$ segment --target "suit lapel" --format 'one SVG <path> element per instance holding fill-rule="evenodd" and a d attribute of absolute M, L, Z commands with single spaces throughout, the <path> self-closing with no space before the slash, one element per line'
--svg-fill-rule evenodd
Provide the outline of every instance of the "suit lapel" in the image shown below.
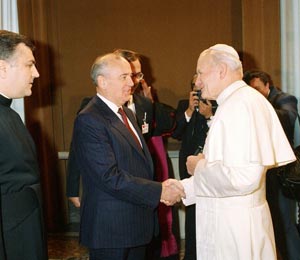
<path fill-rule="evenodd" d="M 92 101 L 96 106 L 99 111 L 98 113 L 101 114 L 111 127 L 115 128 L 126 141 L 136 150 L 143 160 L 145 160 L 149 166 L 150 173 L 153 174 L 153 171 L 152 158 L 148 149 L 147 145 L 137 124 L 134 116 L 132 111 L 127 108 L 128 107 L 123 107 L 124 110 L 139 136 L 143 146 L 143 149 L 140 148 L 129 132 L 127 128 L 124 124 L 116 114 L 97 96 L 95 96 Z M 150 176 L 151 178 L 154 176 Z"/>
<path fill-rule="evenodd" d="M 111 126 L 117 129 L 120 134 L 126 139 L 129 144 L 141 154 L 143 155 L 143 152 L 131 135 L 127 128 L 124 124 L 114 112 L 98 97 L 96 96 L 95 102 L 96 102 L 98 108 L 103 115 L 106 120 L 110 122 Z M 127 107 L 123 107 L 124 110 L 127 116 L 135 128 L 142 142 L 144 148 L 145 143 L 143 143 L 143 138 L 140 133 L 139 129 L 135 121 L 134 116 L 131 111 Z"/>

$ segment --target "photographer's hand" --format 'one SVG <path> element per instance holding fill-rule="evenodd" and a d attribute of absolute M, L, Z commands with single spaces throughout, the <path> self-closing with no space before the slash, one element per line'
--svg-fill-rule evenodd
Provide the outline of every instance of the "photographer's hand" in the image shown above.
<path fill-rule="evenodd" d="M 187 110 L 185 111 L 187 115 L 187 116 L 191 117 L 195 109 L 199 104 L 199 99 L 197 95 L 194 95 L 198 92 L 195 91 L 191 91 L 189 97 L 189 106 Z"/>
<path fill-rule="evenodd" d="M 151 90 L 151 86 L 148 86 L 148 85 L 144 79 L 141 79 L 140 82 L 142 87 L 143 93 L 144 96 L 150 99 L 152 103 L 154 102 Z"/>

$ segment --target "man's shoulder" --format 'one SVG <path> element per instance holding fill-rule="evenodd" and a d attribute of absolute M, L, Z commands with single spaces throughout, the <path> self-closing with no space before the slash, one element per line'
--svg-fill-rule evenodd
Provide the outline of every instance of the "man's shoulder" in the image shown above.
<path fill-rule="evenodd" d="M 102 119 L 100 120 L 107 118 L 109 121 L 114 113 L 99 97 L 95 96 L 84 106 L 84 107 L 78 114 L 76 118 L 82 118 L 79 120 L 89 120 L 89 119 L 93 120 L 93 119 L 97 120 Z"/>
<path fill-rule="evenodd" d="M 281 90 L 275 87 L 271 87 L 270 90 L 270 94 L 268 98 L 269 101 L 273 104 L 279 103 L 284 101 L 287 102 L 293 102 L 297 103 L 297 99 L 294 95 L 284 92 Z"/>
<path fill-rule="evenodd" d="M 134 103 L 139 103 L 143 104 L 152 105 L 152 101 L 148 98 L 140 94 L 136 93 L 134 93 L 133 96 Z"/>

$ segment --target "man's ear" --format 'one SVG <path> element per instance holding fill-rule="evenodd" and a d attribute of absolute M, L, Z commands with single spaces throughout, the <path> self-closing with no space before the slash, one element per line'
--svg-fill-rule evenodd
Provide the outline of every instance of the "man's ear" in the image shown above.
<path fill-rule="evenodd" d="M 0 60 L 0 78 L 4 78 L 6 77 L 7 69 L 7 62 L 4 60 Z"/>
<path fill-rule="evenodd" d="M 228 68 L 227 64 L 223 63 L 219 63 L 218 66 L 220 79 L 224 79 L 225 75 L 226 76 Z"/>
<path fill-rule="evenodd" d="M 265 86 L 266 86 L 266 88 L 270 89 L 270 83 L 268 81 Z"/>
<path fill-rule="evenodd" d="M 100 74 L 97 78 L 97 83 L 98 87 L 103 88 L 105 88 L 107 84 L 105 77 L 101 75 Z"/>

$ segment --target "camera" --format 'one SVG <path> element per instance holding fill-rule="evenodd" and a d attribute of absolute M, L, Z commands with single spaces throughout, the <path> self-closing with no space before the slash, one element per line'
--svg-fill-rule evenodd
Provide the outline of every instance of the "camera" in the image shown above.
<path fill-rule="evenodd" d="M 193 94 L 193 96 L 197 96 L 199 101 L 201 101 L 206 104 L 207 104 L 206 99 L 203 99 L 201 96 L 202 92 L 201 94 L 201 90 L 194 90 L 196 93 Z M 195 109 L 198 113 L 199 109 L 198 106 L 195 106 Z"/>
<path fill-rule="evenodd" d="M 193 96 L 197 96 L 199 99 L 200 101 L 201 97 L 201 90 L 195 90 L 196 93 L 193 94 Z"/>
<path fill-rule="evenodd" d="M 202 93 L 201 90 L 194 90 L 194 92 L 197 92 L 193 94 L 193 96 L 197 96 L 199 100 L 200 101 L 205 102 L 203 103 L 207 104 L 206 101 L 206 99 L 204 99 L 201 97 Z"/>

